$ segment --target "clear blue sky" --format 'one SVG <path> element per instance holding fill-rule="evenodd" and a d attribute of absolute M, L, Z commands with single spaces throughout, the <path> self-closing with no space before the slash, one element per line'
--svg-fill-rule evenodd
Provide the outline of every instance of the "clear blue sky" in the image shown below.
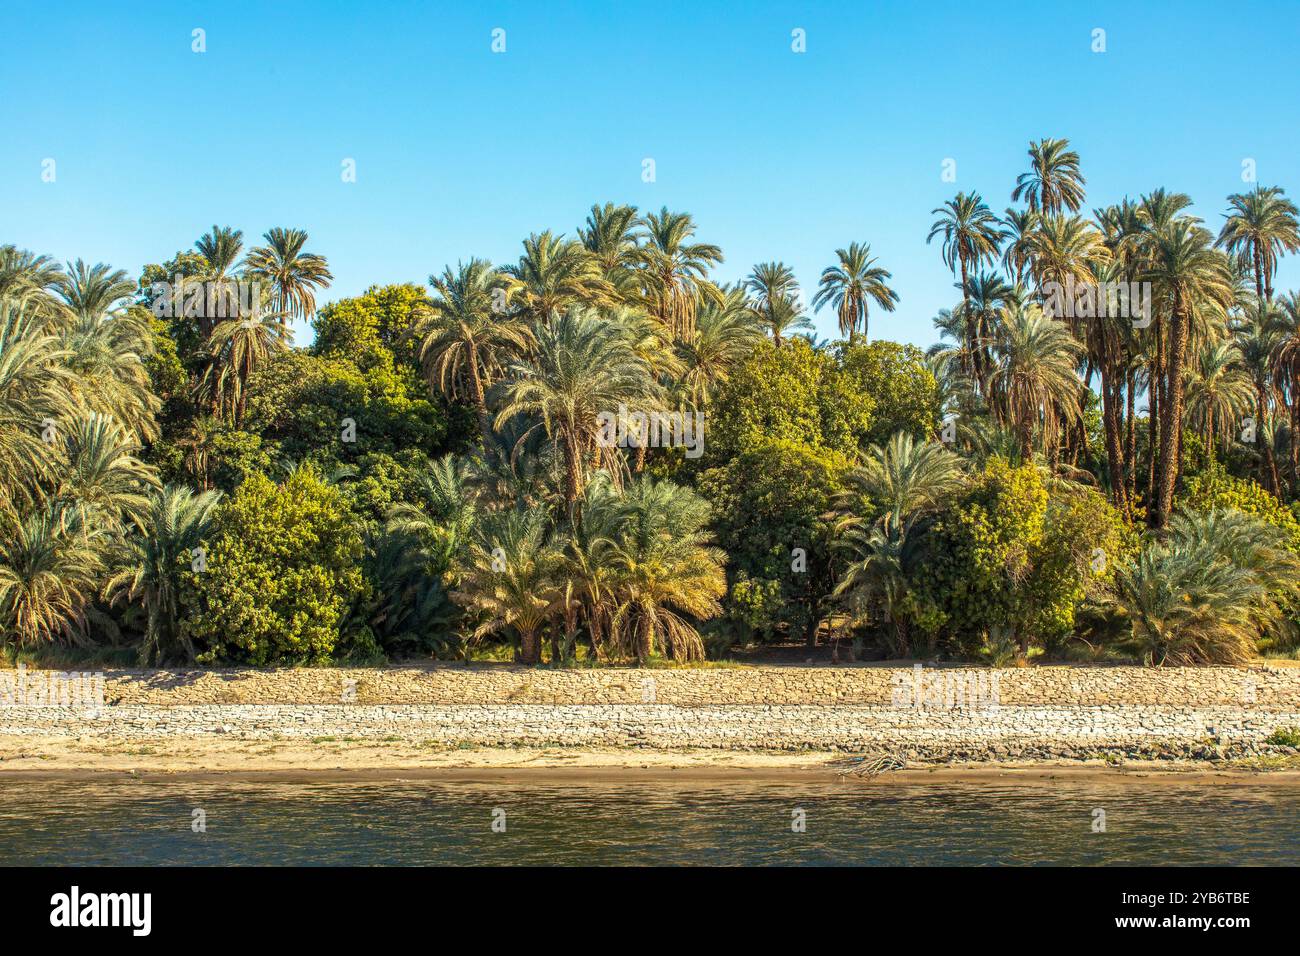
<path fill-rule="evenodd" d="M 783 259 L 810 290 L 837 246 L 868 241 L 902 297 L 897 313 L 872 316 L 871 335 L 928 344 L 933 314 L 956 297 L 937 248 L 924 244 L 933 208 L 959 190 L 979 190 L 996 211 L 1007 205 L 1030 138 L 1066 136 L 1082 155 L 1090 208 L 1161 185 L 1192 194 L 1200 214 L 1217 230 L 1227 194 L 1242 190 L 1241 159 L 1256 159 L 1259 180 L 1300 198 L 1300 3 L 1093 2 L 611 3 L 197 3 L 5 2 L 0 11 L 0 240 L 56 256 L 110 262 L 137 275 L 143 263 L 163 261 L 218 222 L 254 239 L 272 225 L 304 227 L 337 276 L 325 300 L 358 293 L 373 283 L 426 280 L 429 273 L 470 255 L 511 262 L 525 234 L 550 227 L 572 233 L 594 201 L 689 210 L 700 224 L 699 237 L 724 247 L 723 279 L 740 278 L 758 260 Z M 1295 257 L 1284 261 L 1278 288 L 1300 286 Z M 791 53 L 791 29 L 806 30 L 807 53 Z M 206 30 L 207 53 L 191 52 L 191 30 Z M 340 163 L 355 158 L 358 182 L 342 183 Z M 1091 31 L 1105 28 L 1107 53 L 1091 52 Z M 506 54 L 489 50 L 495 27 L 506 29 Z M 957 183 L 941 182 L 941 162 L 957 160 Z M 657 182 L 640 181 L 644 157 L 657 161 Z M 44 158 L 56 159 L 57 182 L 40 181 Z M 818 332 L 830 336 L 835 318 L 823 312 Z"/>

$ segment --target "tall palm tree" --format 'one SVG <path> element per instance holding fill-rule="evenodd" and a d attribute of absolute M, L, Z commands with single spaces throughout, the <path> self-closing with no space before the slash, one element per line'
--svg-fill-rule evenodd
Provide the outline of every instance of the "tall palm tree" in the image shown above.
<path fill-rule="evenodd" d="M 516 360 L 511 366 L 495 422 L 498 429 L 516 415 L 533 416 L 562 451 L 566 469 L 565 499 L 571 510 L 581 494 L 586 478 L 586 468 L 594 450 L 612 458 L 617 450 L 598 447 L 601 413 L 618 414 L 620 405 L 656 401 L 656 385 L 624 328 L 591 310 L 573 308 L 548 324 L 535 327 L 536 346 L 533 354 Z"/>
<path fill-rule="evenodd" d="M 467 263 L 458 263 L 457 268 L 446 267 L 441 276 L 430 275 L 429 282 L 436 294 L 431 304 L 420 312 L 416 333 L 420 338 L 419 357 L 428 384 L 454 399 L 466 391 L 478 414 L 481 432 L 485 435 L 490 428 L 486 396 L 488 390 L 500 376 L 508 356 L 526 351 L 530 339 L 528 329 L 517 315 L 494 306 L 505 301 L 507 282 L 486 260 L 472 259 Z"/>
<path fill-rule="evenodd" d="M 1230 208 L 1216 243 L 1241 260 L 1249 263 L 1255 279 L 1256 295 L 1261 302 L 1271 300 L 1273 293 L 1272 281 L 1281 253 L 1300 251 L 1300 222 L 1296 205 L 1286 197 L 1283 188 L 1258 186 L 1246 194 L 1235 194 L 1228 197 Z"/>
<path fill-rule="evenodd" d="M 1030 143 L 1028 151 L 1031 162 L 1031 170 L 1019 175 L 1011 197 L 1013 201 L 1025 200 L 1030 210 L 1051 215 L 1067 210 L 1072 213 L 1078 211 L 1084 200 L 1084 188 L 1086 181 L 1081 172 L 1079 155 L 1069 148 L 1068 139 L 1044 139 Z"/>
<path fill-rule="evenodd" d="M 599 260 L 579 242 L 548 231 L 531 235 L 523 241 L 524 251 L 517 264 L 505 266 L 500 272 L 512 279 L 511 297 L 526 318 L 534 322 L 548 322 L 554 314 L 576 305 L 606 306 L 614 304 L 616 297 L 614 288 L 602 275 Z"/>
<path fill-rule="evenodd" d="M 847 249 L 836 249 L 838 264 L 825 269 L 820 278 L 818 290 L 813 300 L 814 311 L 828 304 L 836 309 L 841 335 L 852 339 L 860 322 L 862 329 L 862 336 L 867 337 L 869 300 L 874 301 L 887 312 L 893 312 L 900 297 L 886 284 L 892 273 L 874 264 L 878 260 L 870 256 L 870 245 L 852 242 Z"/>
<path fill-rule="evenodd" d="M 723 261 L 722 249 L 713 244 L 689 242 L 697 230 L 693 219 L 688 213 L 672 213 L 664 206 L 659 213 L 649 213 L 641 219 L 641 243 L 636 253 L 636 259 L 643 273 L 642 282 L 647 291 L 647 304 L 652 313 L 671 329 L 676 339 L 688 339 L 693 330 L 700 289 L 708 289 L 706 280 L 709 269 Z"/>
<path fill-rule="evenodd" d="M 750 307 L 757 320 L 772 332 L 775 345 L 779 348 L 785 335 L 795 328 L 806 328 L 810 326 L 799 304 L 800 288 L 792 269 L 783 263 L 774 261 L 757 264 L 744 282 L 750 293 Z"/>
<path fill-rule="evenodd" d="M 1155 234 L 1144 278 L 1153 282 L 1163 310 L 1169 318 L 1168 352 L 1161 396 L 1160 443 L 1153 525 L 1162 528 L 1170 516 L 1174 489 L 1180 469 L 1179 454 L 1184 411 L 1185 362 L 1191 325 L 1199 312 L 1224 310 L 1231 300 L 1232 290 L 1226 256 L 1212 248 L 1212 235 L 1189 218 L 1176 218 Z"/>
<path fill-rule="evenodd" d="M 1012 208 L 1007 208 L 1001 221 L 1005 227 L 1007 244 L 1002 255 L 1003 266 L 1017 285 L 1024 281 L 1030 260 L 1033 238 L 1039 222 L 1039 213 L 1029 210 L 1019 210 Z"/>
<path fill-rule="evenodd" d="M 1001 408 L 1007 422 L 1014 427 L 1020 440 L 1022 456 L 1027 462 L 1032 456 L 1032 437 L 1036 425 L 1040 428 L 1044 447 L 1050 454 L 1056 445 L 1060 426 L 1079 417 L 1079 393 L 1082 387 L 1076 369 L 1082 356 L 1082 348 L 1063 322 L 1046 317 L 1037 305 L 1010 308 L 1004 316 L 997 345 L 998 360 L 990 375 L 990 392 L 996 408 Z"/>
<path fill-rule="evenodd" d="M 942 236 L 942 253 L 945 264 L 955 273 L 959 272 L 963 311 L 969 315 L 969 272 L 987 263 L 992 264 L 999 255 L 999 244 L 1008 235 L 1001 227 L 1001 223 L 977 193 L 958 193 L 956 197 L 931 212 L 939 217 L 933 224 L 927 239 L 927 244 L 937 237 Z M 973 357 L 976 353 L 976 343 L 972 340 L 966 343 L 967 354 Z M 982 370 L 972 368 L 966 371 L 979 381 Z"/>
<path fill-rule="evenodd" d="M 242 422 L 246 408 L 248 384 L 253 374 L 275 356 L 288 348 L 292 332 L 274 313 L 259 312 L 255 315 L 224 320 L 214 327 L 208 343 L 209 363 L 200 386 L 214 414 L 222 414 L 236 424 Z"/>
<path fill-rule="evenodd" d="M 84 627 L 89 603 L 93 600 L 97 581 L 104 568 L 103 533 L 83 525 L 79 514 L 57 504 L 21 517 L 0 509 L 0 626 L 0 631 L 23 647 L 54 641 L 60 637 L 75 638 Z"/>
<path fill-rule="evenodd" d="M 303 251 L 309 237 L 304 230 L 290 228 L 274 227 L 264 234 L 265 245 L 252 248 L 243 261 L 248 278 L 264 280 L 272 286 L 271 308 L 286 326 L 291 318 L 309 319 L 316 310 L 315 291 L 328 287 L 333 277 L 323 256 Z"/>
<path fill-rule="evenodd" d="M 142 666 L 158 666 L 172 659 L 187 663 L 194 661 L 195 649 L 179 626 L 180 568 L 192 562 L 194 553 L 209 533 L 220 496 L 218 492 L 195 493 L 185 486 L 167 485 L 151 497 L 143 519 L 143 531 L 123 539 L 113 564 L 117 569 L 103 585 L 103 596 L 111 603 L 138 601 L 146 612 L 145 638 L 139 650 Z"/>
<path fill-rule="evenodd" d="M 593 205 L 584 226 L 579 228 L 578 234 L 584 248 L 596 259 L 604 279 L 629 303 L 635 298 L 637 290 L 635 276 L 638 217 L 637 207 L 606 202 L 603 206 Z"/>

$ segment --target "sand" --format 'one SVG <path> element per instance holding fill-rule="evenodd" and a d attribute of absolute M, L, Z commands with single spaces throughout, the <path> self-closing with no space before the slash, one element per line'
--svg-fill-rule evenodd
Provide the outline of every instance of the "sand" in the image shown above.
<path fill-rule="evenodd" d="M 562 779 L 571 782 L 650 777 L 692 780 L 838 779 L 847 757 L 841 753 L 601 748 L 450 748 L 437 744 L 333 739 L 266 741 L 173 738 L 136 742 L 81 738 L 0 737 L 0 779 L 141 775 L 216 776 L 289 780 L 430 777 L 469 779 Z M 1116 764 L 1087 762 L 925 765 L 868 777 L 843 778 L 868 783 L 970 782 L 1029 783 L 1060 779 L 1120 782 L 1142 780 L 1231 785 L 1300 785 L 1300 768 L 1263 771 L 1253 767 L 1171 761 Z"/>

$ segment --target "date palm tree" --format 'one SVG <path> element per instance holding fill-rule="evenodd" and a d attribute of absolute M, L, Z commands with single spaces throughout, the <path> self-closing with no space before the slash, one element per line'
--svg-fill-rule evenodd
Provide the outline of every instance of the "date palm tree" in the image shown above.
<path fill-rule="evenodd" d="M 1180 470 L 1179 452 L 1184 413 L 1185 368 L 1190 328 L 1199 313 L 1224 311 L 1232 300 L 1232 288 L 1227 258 L 1212 247 L 1212 235 L 1189 217 L 1174 218 L 1154 235 L 1149 260 L 1143 278 L 1153 283 L 1162 309 L 1168 317 L 1168 345 L 1164 381 L 1161 386 L 1159 462 L 1156 475 L 1153 522 L 1155 527 L 1163 527 L 1170 516 L 1175 484 Z"/>
<path fill-rule="evenodd" d="M 640 220 L 640 243 L 635 256 L 643 275 L 641 281 L 646 290 L 648 310 L 672 330 L 675 340 L 688 339 L 693 330 L 700 291 L 708 291 L 707 276 L 710 268 L 724 261 L 721 249 L 714 244 L 689 242 L 697 230 L 693 219 L 688 213 L 672 213 L 664 206 L 659 213 L 649 213 Z"/>
<path fill-rule="evenodd" d="M 725 554 L 713 545 L 708 528 L 710 509 L 706 501 L 686 488 L 644 477 L 629 485 L 622 499 L 620 530 L 610 545 L 606 559 L 612 580 L 609 586 L 609 624 L 612 639 L 621 653 L 643 662 L 660 652 L 679 662 L 704 659 L 704 646 L 694 622 L 711 619 L 721 613 L 720 599 L 726 591 Z"/>
<path fill-rule="evenodd" d="M 1011 197 L 1013 201 L 1026 200 L 1030 211 L 1053 215 L 1066 211 L 1077 212 L 1083 204 L 1085 180 L 1081 172 L 1079 155 L 1069 148 L 1068 139 L 1045 139 L 1030 143 L 1028 151 L 1031 162 L 1031 170 L 1019 175 Z"/>
<path fill-rule="evenodd" d="M 104 568 L 104 533 L 83 523 L 79 512 L 57 503 L 21 517 L 0 508 L 0 632 L 23 648 L 60 639 L 76 639 L 86 623 L 88 606 L 95 596 L 96 585 Z"/>
<path fill-rule="evenodd" d="M 0 508 L 31 502 L 38 486 L 49 476 L 53 463 L 53 445 L 42 436 L 56 433 L 58 424 L 76 413 L 76 403 L 69 390 L 73 376 L 65 363 L 70 353 L 62 345 L 61 338 L 51 329 L 31 296 L 0 298 Z"/>
<path fill-rule="evenodd" d="M 1300 251 L 1300 222 L 1296 205 L 1286 197 L 1281 187 L 1258 187 L 1245 194 L 1235 194 L 1228 197 L 1230 207 L 1216 243 L 1244 263 L 1248 263 L 1255 279 L 1256 295 L 1261 302 L 1271 300 L 1273 296 L 1272 282 L 1281 253 Z"/>
<path fill-rule="evenodd" d="M 317 254 L 303 251 L 309 237 L 304 230 L 290 228 L 274 227 L 264 234 L 265 245 L 252 248 L 244 259 L 244 267 L 247 277 L 268 282 L 272 288 L 271 309 L 286 327 L 293 318 L 308 319 L 314 314 L 316 306 L 315 291 L 328 287 L 333 278 L 325 258 Z"/>
<path fill-rule="evenodd" d="M 481 433 L 485 435 L 491 429 L 486 396 L 489 388 L 498 380 L 509 357 L 527 350 L 530 340 L 529 331 L 520 318 L 508 309 L 507 280 L 485 260 L 472 259 L 467 263 L 458 263 L 456 270 L 446 266 L 441 276 L 430 275 L 429 282 L 435 293 L 432 303 L 418 312 L 416 334 L 420 337 L 419 358 L 428 384 L 452 399 L 465 394 L 477 411 Z"/>
<path fill-rule="evenodd" d="M 158 485 L 156 472 L 137 457 L 140 447 L 134 438 L 110 416 L 95 413 L 77 418 L 63 435 L 63 452 L 60 461 L 56 497 L 69 503 L 69 508 L 80 514 L 82 524 L 120 532 L 130 525 L 139 526 L 149 503 L 149 492 Z"/>
<path fill-rule="evenodd" d="M 246 408 L 248 383 L 256 371 L 289 347 L 292 332 L 273 312 L 259 312 L 255 315 L 226 319 L 215 326 L 208 342 L 209 363 L 199 387 L 214 414 L 220 414 L 236 424 L 242 422 Z"/>
<path fill-rule="evenodd" d="M 621 404 L 656 403 L 656 384 L 624 328 L 589 309 L 573 309 L 534 329 L 536 344 L 533 354 L 516 360 L 510 367 L 495 424 L 498 429 L 516 415 L 530 415 L 562 451 L 566 476 L 564 496 L 571 511 L 581 494 L 586 480 L 587 463 L 595 452 L 612 458 L 617 449 L 599 447 L 600 414 L 617 415 Z"/>
<path fill-rule="evenodd" d="M 683 368 L 681 385 L 688 402 L 696 409 L 706 408 L 718 387 L 729 379 L 732 372 L 751 355 L 763 336 L 762 328 L 748 306 L 742 288 L 725 289 L 722 302 L 710 301 L 701 305 L 697 310 L 695 331 L 690 338 L 678 342 L 677 349 Z"/>
<path fill-rule="evenodd" d="M 757 264 L 745 281 L 745 288 L 750 292 L 750 309 L 758 322 L 772 332 L 775 345 L 780 348 L 784 337 L 797 328 L 809 328 L 810 324 L 799 305 L 800 288 L 792 269 L 783 263 L 774 261 Z"/>
<path fill-rule="evenodd" d="M 111 603 L 138 602 L 146 612 L 145 636 L 140 649 L 141 666 L 158 666 L 172 660 L 190 664 L 194 659 L 195 649 L 179 626 L 180 568 L 193 563 L 197 550 L 209 533 L 220 496 L 218 492 L 194 492 L 185 486 L 167 485 L 153 495 L 143 516 L 142 531 L 127 537 L 118 545 L 113 563 L 116 570 L 103 585 L 103 597 Z"/>
<path fill-rule="evenodd" d="M 1187 413 L 1191 422 L 1199 427 L 1206 444 L 1207 451 L 1212 457 L 1216 443 L 1221 443 L 1226 447 L 1240 422 L 1254 407 L 1256 398 L 1251 380 L 1244 367 L 1241 351 L 1231 340 L 1205 344 L 1198 353 L 1192 367 L 1186 395 Z"/>
<path fill-rule="evenodd" d="M 636 299 L 638 292 L 635 274 L 638 218 L 637 207 L 607 203 L 603 205 L 593 205 L 584 225 L 577 231 L 582 245 L 596 260 L 604 278 L 617 292 L 624 301 L 630 304 Z"/>
<path fill-rule="evenodd" d="M 955 274 L 959 273 L 963 312 L 969 315 L 969 271 L 994 262 L 998 258 L 1000 242 L 1008 235 L 1001 227 L 1001 223 L 977 193 L 958 193 L 956 197 L 931 212 L 939 217 L 933 224 L 927 239 L 927 245 L 936 237 L 942 237 L 942 252 L 944 262 Z M 976 353 L 976 343 L 972 340 L 965 343 L 966 354 L 973 358 Z M 978 378 L 979 370 L 972 368 L 966 370 L 973 378 Z"/>
<path fill-rule="evenodd" d="M 841 335 L 852 339 L 860 322 L 864 339 L 868 333 L 869 299 L 888 312 L 893 312 L 900 297 L 886 283 L 892 277 L 889 271 L 875 264 L 877 260 L 870 256 L 870 245 L 852 242 L 847 249 L 836 249 L 838 264 L 825 269 L 820 278 L 818 290 L 813 300 L 813 307 L 817 312 L 825 305 L 834 306 L 838 318 Z"/>
<path fill-rule="evenodd" d="M 1024 461 L 1032 459 L 1032 438 L 1036 426 L 1040 431 L 1043 448 L 1051 454 L 1057 442 L 1060 426 L 1073 421 L 1080 415 L 1079 396 L 1082 386 L 1076 370 L 1082 357 L 1082 348 L 1063 322 L 1047 317 L 1036 304 L 1009 308 L 1004 314 L 997 346 L 997 361 L 991 373 L 989 389 L 994 408 L 1000 409 L 1004 420 L 1016 429 Z"/>
<path fill-rule="evenodd" d="M 580 243 L 548 231 L 531 235 L 523 241 L 524 251 L 517 264 L 505 266 L 500 272 L 512 280 L 510 291 L 512 300 L 525 318 L 535 323 L 548 323 L 555 314 L 576 305 L 607 306 L 615 304 L 616 296 L 614 288 L 602 275 L 599 260 Z"/>
<path fill-rule="evenodd" d="M 559 613 L 563 596 L 559 576 L 564 564 L 563 544 L 555 535 L 548 512 L 542 508 L 496 512 L 480 525 L 478 537 L 470 547 L 467 565 L 453 598 L 483 620 L 472 632 L 472 639 L 503 632 L 515 634 L 519 643 L 519 662 L 526 664 L 541 663 L 541 632 Z"/>

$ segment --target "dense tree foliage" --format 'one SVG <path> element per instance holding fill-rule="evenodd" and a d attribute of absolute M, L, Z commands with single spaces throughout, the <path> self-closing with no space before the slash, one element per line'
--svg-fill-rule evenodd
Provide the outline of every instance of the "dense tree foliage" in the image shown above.
<path fill-rule="evenodd" d="M 952 305 L 933 319 L 939 342 L 928 350 L 869 338 L 881 316 L 902 306 L 889 270 L 862 240 L 836 247 L 816 284 L 811 307 L 833 319 L 842 341 L 817 342 L 794 270 L 776 258 L 735 270 L 737 284 L 716 281 L 723 254 L 688 213 L 597 204 L 573 234 L 543 229 L 524 239 L 517 261 L 495 264 L 472 256 L 432 272 L 428 288 L 398 283 L 320 305 L 333 273 L 304 230 L 273 227 L 256 243 L 221 225 L 132 281 L 118 269 L 0 246 L 0 626 L 9 649 L 59 643 L 135 647 L 144 663 L 318 664 L 417 655 L 464 657 L 510 653 L 523 662 L 695 661 L 760 643 L 833 644 L 837 654 L 946 657 L 1000 663 L 1042 657 L 1136 656 L 1153 664 L 1235 662 L 1260 652 L 1292 653 L 1300 604 L 1300 295 L 1274 290 L 1279 257 L 1300 250 L 1300 216 L 1279 186 L 1229 196 L 1217 233 L 1194 213 L 1191 197 L 1161 189 L 1088 212 L 1083 160 L 1064 139 L 1034 141 L 1002 215 L 972 189 L 940 205 L 928 236 L 958 282 Z M 295 347 L 290 319 L 309 320 L 315 341 Z"/>

